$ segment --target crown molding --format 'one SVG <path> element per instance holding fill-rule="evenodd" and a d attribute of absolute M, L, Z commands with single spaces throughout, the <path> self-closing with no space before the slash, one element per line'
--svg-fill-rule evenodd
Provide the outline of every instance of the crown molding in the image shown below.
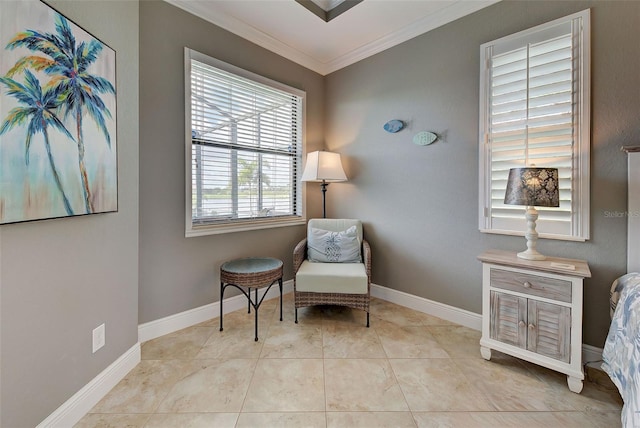
<path fill-rule="evenodd" d="M 337 58 L 325 64 L 324 74 L 328 74 L 336 71 L 397 45 L 442 26 L 448 23 L 477 11 L 500 1 L 501 0 L 479 0 L 477 1 L 458 1 L 450 6 L 411 24 L 399 30 L 389 34 Z"/>
<path fill-rule="evenodd" d="M 318 70 L 324 69 L 324 64 L 308 55 L 253 27 L 229 15 L 220 13 L 214 13 L 201 2 L 195 2 L 187 0 L 165 0 L 166 2 L 175 6 L 187 12 L 210 22 L 224 29 L 245 39 L 307 68 L 322 74 Z"/>
<path fill-rule="evenodd" d="M 475 1 L 461 0 L 457 1 L 450 6 L 422 19 L 395 32 L 389 34 L 328 62 L 322 62 L 261 31 L 254 27 L 229 15 L 221 13 L 213 13 L 201 2 L 195 2 L 187 0 L 165 0 L 166 2 L 208 21 L 222 28 L 281 56 L 322 75 L 327 75 L 387 49 L 493 4 L 501 0 L 479 0 Z"/>

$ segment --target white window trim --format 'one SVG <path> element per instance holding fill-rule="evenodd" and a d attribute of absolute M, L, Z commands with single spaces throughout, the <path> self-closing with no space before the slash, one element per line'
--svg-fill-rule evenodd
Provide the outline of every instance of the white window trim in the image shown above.
<path fill-rule="evenodd" d="M 539 233 L 540 238 L 554 239 L 570 241 L 587 241 L 590 237 L 590 150 L 591 120 L 590 102 L 591 98 L 590 89 L 590 66 L 591 62 L 590 47 L 590 9 L 587 9 L 487 43 L 481 45 L 480 103 L 485 102 L 479 109 L 479 232 L 486 233 L 519 236 L 525 236 L 526 226 L 521 231 L 497 229 L 492 228 L 490 211 L 491 199 L 490 167 L 491 161 L 488 140 L 488 108 L 486 104 L 489 100 L 488 93 L 490 86 L 486 63 L 486 52 L 490 46 L 519 37 L 525 37 L 545 28 L 577 19 L 582 19 L 581 35 L 582 39 L 580 62 L 580 99 L 577 105 L 580 122 L 577 154 L 574 158 L 573 169 L 578 171 L 573 173 L 577 179 L 572 181 L 574 188 L 572 196 L 572 235 L 566 235 L 543 233 Z"/>
<path fill-rule="evenodd" d="M 300 168 L 306 156 L 306 92 L 232 65 L 185 47 L 184 56 L 185 74 L 184 78 L 185 88 L 185 124 L 184 128 L 185 148 L 185 237 L 194 237 L 218 234 L 292 226 L 305 225 L 307 221 L 306 216 L 306 186 L 302 185 L 298 176 L 298 189 L 300 196 L 301 216 L 288 216 L 280 218 L 267 218 L 240 220 L 227 223 L 203 224 L 194 225 L 192 221 L 192 148 L 191 117 L 191 89 L 190 80 L 192 59 L 269 86 L 289 92 L 302 97 L 302 150 Z"/>

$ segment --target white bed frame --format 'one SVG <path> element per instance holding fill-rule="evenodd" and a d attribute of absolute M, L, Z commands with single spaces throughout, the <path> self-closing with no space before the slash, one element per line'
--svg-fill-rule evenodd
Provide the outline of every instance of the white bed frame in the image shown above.
<path fill-rule="evenodd" d="M 627 256 L 627 272 L 640 272 L 640 146 L 634 146 L 630 147 L 622 147 L 628 154 L 628 207 L 627 211 L 628 225 L 628 230 L 627 243 L 628 247 Z"/>

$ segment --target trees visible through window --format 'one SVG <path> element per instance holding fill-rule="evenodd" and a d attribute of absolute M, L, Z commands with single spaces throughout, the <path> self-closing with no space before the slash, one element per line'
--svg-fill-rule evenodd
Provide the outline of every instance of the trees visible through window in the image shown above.
<path fill-rule="evenodd" d="M 242 230 L 299 222 L 302 218 L 302 200 L 298 177 L 302 153 L 304 92 L 253 74 L 187 49 L 186 62 L 188 85 L 188 110 L 187 125 L 190 136 L 187 146 L 191 184 L 188 201 L 187 235 L 207 233 L 211 231 Z"/>

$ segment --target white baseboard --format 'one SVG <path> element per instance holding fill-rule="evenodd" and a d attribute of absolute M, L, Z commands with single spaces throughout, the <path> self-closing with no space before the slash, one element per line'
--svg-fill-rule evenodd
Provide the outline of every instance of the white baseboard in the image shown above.
<path fill-rule="evenodd" d="M 371 296 L 412 309 L 476 330 L 481 331 L 482 315 L 393 289 L 378 285 L 371 284 Z M 183 329 L 219 316 L 220 307 L 218 302 L 206 305 L 156 320 L 140 325 L 138 329 L 140 343 Z M 246 307 L 246 297 L 240 294 L 224 300 L 223 308 L 224 314 Z M 589 345 L 583 344 L 582 349 L 583 362 L 601 361 L 602 357 L 602 349 Z M 283 295 L 293 291 L 293 280 L 283 282 Z M 272 287 L 265 298 L 266 300 L 278 297 L 278 289 Z M 259 296 L 261 297 L 264 292 L 260 291 Z"/>
<path fill-rule="evenodd" d="M 371 293 L 372 296 L 434 316 L 480 331 L 482 328 L 482 315 L 413 295 L 378 285 L 372 284 Z M 600 362 L 602 359 L 602 348 L 598 348 L 591 345 L 582 344 L 582 358 L 583 364 L 590 362 L 598 362 L 593 365 L 600 369 Z"/>
<path fill-rule="evenodd" d="M 211 319 L 219 317 L 220 311 L 220 301 L 209 304 L 139 325 L 138 328 L 138 339 L 140 343 L 183 329 Z M 225 298 L 223 304 L 223 311 L 225 314 L 242 308 L 247 306 L 247 301 L 243 293 L 229 298 Z M 268 300 L 279 296 L 279 290 L 276 284 L 269 291 L 264 300 Z M 283 294 L 293 291 L 293 280 L 283 282 Z M 259 289 L 259 298 L 261 299 L 266 289 Z"/>
<path fill-rule="evenodd" d="M 595 347 L 591 345 L 583 344 L 582 347 L 582 358 L 583 364 L 594 363 L 589 365 L 600 369 L 602 358 L 603 349 L 601 348 Z"/>
<path fill-rule="evenodd" d="M 378 285 L 371 284 L 371 295 L 378 298 L 434 316 L 477 330 L 481 330 L 482 320 L 482 315 L 420 297 Z"/>
<path fill-rule="evenodd" d="M 73 426 L 92 408 L 121 380 L 141 361 L 141 353 L 140 344 L 138 342 L 104 370 L 58 408 L 39 424 L 35 428 L 52 428 L 59 427 L 64 428 Z"/>
<path fill-rule="evenodd" d="M 39 424 L 36 428 L 72 427 L 141 361 L 140 343 L 156 338 L 219 316 L 220 307 L 219 302 L 206 305 L 144 324 L 138 326 L 139 341 Z M 482 315 L 378 285 L 372 284 L 371 291 L 372 296 L 465 326 L 480 331 L 481 327 Z M 237 295 L 224 300 L 223 309 L 225 314 L 245 307 L 247 303 L 245 295 Z M 582 344 L 583 363 L 602 360 L 602 349 L 590 345 Z M 293 280 L 283 282 L 283 295 L 293 291 Z M 278 288 L 272 287 L 265 298 L 267 300 L 279 297 Z M 265 293 L 261 289 L 259 299 Z"/>
<path fill-rule="evenodd" d="M 207 305 L 143 324 L 138 327 L 139 342 L 132 347 L 87 384 L 39 424 L 36 428 L 66 428 L 75 425 L 92 408 L 121 380 L 141 361 L 141 350 L 140 343 L 199 323 L 219 316 L 220 307 L 219 302 Z M 246 296 L 240 294 L 224 300 L 223 307 L 224 313 L 247 307 Z M 278 287 L 271 287 L 265 299 L 266 300 L 278 297 L 279 293 Z M 293 290 L 293 281 L 285 281 L 283 285 L 283 295 Z M 264 289 L 259 291 L 259 299 L 264 295 Z"/>

